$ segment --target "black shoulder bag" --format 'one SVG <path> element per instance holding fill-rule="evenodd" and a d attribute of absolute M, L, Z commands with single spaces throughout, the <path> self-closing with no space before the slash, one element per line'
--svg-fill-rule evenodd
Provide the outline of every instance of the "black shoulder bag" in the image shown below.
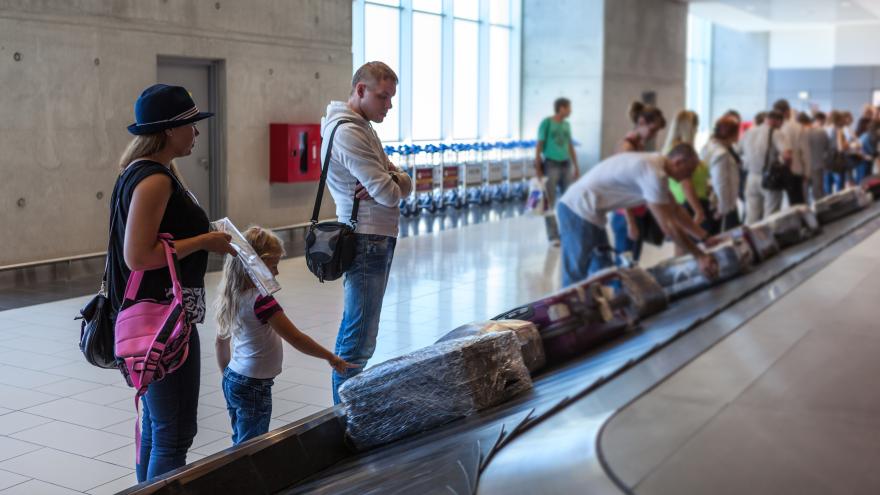
<path fill-rule="evenodd" d="M 768 145 L 765 157 L 764 166 L 762 170 L 762 181 L 761 185 L 765 189 L 773 191 L 779 191 L 784 189 L 789 171 L 788 167 L 777 159 L 771 163 L 770 156 L 773 145 L 773 133 L 775 129 L 771 127 L 769 132 Z"/>
<path fill-rule="evenodd" d="M 117 368 L 115 352 L 114 324 L 111 315 L 112 310 L 110 301 L 107 296 L 107 279 L 110 260 L 111 246 L 121 193 L 121 190 L 117 195 L 110 221 L 110 236 L 105 263 L 105 268 L 99 292 L 80 310 L 80 315 L 74 318 L 82 320 L 79 347 L 88 363 L 99 368 L 110 369 Z"/>
<path fill-rule="evenodd" d="M 355 233 L 359 203 L 359 199 L 355 196 L 353 202 L 350 220 L 350 224 L 334 221 L 317 223 L 326 182 L 332 151 L 333 142 L 337 129 L 342 124 L 353 122 L 349 120 L 340 120 L 333 129 L 330 134 L 311 221 L 311 225 L 305 239 L 305 255 L 308 268 L 321 282 L 338 279 L 352 264 L 355 254 Z"/>

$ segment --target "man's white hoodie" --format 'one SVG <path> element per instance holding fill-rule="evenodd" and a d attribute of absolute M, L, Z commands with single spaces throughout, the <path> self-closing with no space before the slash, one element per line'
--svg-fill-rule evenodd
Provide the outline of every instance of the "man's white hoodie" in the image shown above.
<path fill-rule="evenodd" d="M 321 122 L 322 148 L 322 163 L 327 151 L 330 135 L 339 120 L 345 119 L 353 122 L 340 124 L 334 138 L 327 182 L 327 186 L 335 202 L 338 221 L 349 222 L 357 182 L 363 185 L 372 198 L 360 201 L 358 213 L 356 234 L 372 234 L 396 237 L 399 231 L 399 201 L 412 192 L 412 181 L 408 175 L 396 169 L 385 154 L 381 141 L 368 121 L 348 107 L 347 102 L 331 101 Z"/>

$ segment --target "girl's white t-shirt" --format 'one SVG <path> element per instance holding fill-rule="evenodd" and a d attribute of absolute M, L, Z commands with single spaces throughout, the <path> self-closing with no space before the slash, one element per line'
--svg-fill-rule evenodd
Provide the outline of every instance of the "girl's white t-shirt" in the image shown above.
<path fill-rule="evenodd" d="M 673 201 L 668 186 L 668 177 L 664 170 L 665 158 L 657 153 L 629 152 L 615 155 L 601 162 L 568 188 L 560 199 L 573 213 L 599 227 L 605 227 L 607 220 L 607 213 L 619 209 L 635 207 L 649 203 L 658 204 L 666 204 Z"/>
<path fill-rule="evenodd" d="M 241 297 L 237 318 L 231 333 L 233 350 L 231 360 L 228 367 L 238 374 L 257 379 L 271 379 L 281 373 L 283 357 L 282 339 L 270 326 L 268 321 L 274 314 L 283 310 L 272 296 L 261 296 L 257 289 L 250 289 Z"/>

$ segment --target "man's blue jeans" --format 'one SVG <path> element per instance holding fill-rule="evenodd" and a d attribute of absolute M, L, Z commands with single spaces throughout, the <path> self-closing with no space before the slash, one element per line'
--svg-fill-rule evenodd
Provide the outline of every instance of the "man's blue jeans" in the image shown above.
<path fill-rule="evenodd" d="M 359 366 L 340 374 L 334 370 L 332 374 L 333 400 L 336 405 L 340 402 L 338 388 L 348 379 L 361 372 L 375 350 L 381 309 L 396 245 L 396 238 L 387 236 L 368 234 L 356 234 L 356 253 L 352 266 L 345 272 L 343 280 L 344 294 L 344 311 L 336 342 L 335 353 L 348 362 Z"/>
<path fill-rule="evenodd" d="M 150 384 L 147 392 L 142 399 L 142 421 L 140 455 L 140 463 L 136 465 L 136 475 L 138 482 L 149 480 L 186 464 L 186 454 L 197 432 L 197 410 L 201 375 L 200 362 L 200 341 L 197 329 L 193 327 L 190 338 L 187 360 L 181 367 L 161 380 Z"/>
<path fill-rule="evenodd" d="M 556 209 L 561 241 L 562 261 L 562 286 L 566 287 L 585 279 L 591 274 L 603 269 L 614 265 L 612 250 L 609 243 L 607 232 L 603 229 L 578 216 L 564 204 L 560 202 Z"/>
<path fill-rule="evenodd" d="M 635 241 L 629 239 L 628 229 L 625 215 L 617 212 L 612 213 L 611 225 L 614 237 L 614 249 L 617 256 L 617 263 L 621 262 L 619 258 L 624 252 L 630 252 L 632 256 L 633 261 L 639 261 L 643 245 L 643 241 L 641 237 Z"/>
<path fill-rule="evenodd" d="M 233 431 L 232 436 L 233 445 L 236 445 L 268 432 L 271 418 L 272 404 L 272 394 L 271 389 L 274 383 L 273 379 L 258 379 L 245 376 L 235 372 L 227 367 L 223 373 L 222 388 L 225 397 Z"/>

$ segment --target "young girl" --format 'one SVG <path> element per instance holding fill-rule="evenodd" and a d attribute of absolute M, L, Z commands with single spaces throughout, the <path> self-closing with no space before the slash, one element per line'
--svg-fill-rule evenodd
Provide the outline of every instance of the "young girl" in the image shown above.
<path fill-rule="evenodd" d="M 218 303 L 218 316 L 219 328 L 216 340 L 217 360 L 223 375 L 222 385 L 233 430 L 232 440 L 235 445 L 267 432 L 271 416 L 271 389 L 274 379 L 282 370 L 282 338 L 302 353 L 326 360 L 338 373 L 354 367 L 324 348 L 302 332 L 290 321 L 272 296 L 262 296 L 252 283 L 241 262 L 236 258 L 230 258 L 225 262 Z M 252 226 L 243 234 L 274 275 L 278 274 L 277 266 L 284 253 L 280 239 L 267 229 Z M 230 338 L 232 342 L 232 352 L 230 357 Z"/>

